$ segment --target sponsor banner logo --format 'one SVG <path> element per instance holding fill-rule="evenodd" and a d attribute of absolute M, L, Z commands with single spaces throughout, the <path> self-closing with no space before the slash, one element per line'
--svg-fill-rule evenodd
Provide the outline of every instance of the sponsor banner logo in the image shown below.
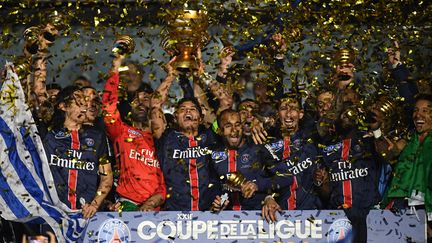
<path fill-rule="evenodd" d="M 109 219 L 105 221 L 104 221 L 99 229 L 99 232 L 97 238 L 97 242 L 114 242 L 118 243 L 125 242 L 130 242 L 131 238 L 131 234 L 129 228 L 122 220 L 118 219 Z"/>

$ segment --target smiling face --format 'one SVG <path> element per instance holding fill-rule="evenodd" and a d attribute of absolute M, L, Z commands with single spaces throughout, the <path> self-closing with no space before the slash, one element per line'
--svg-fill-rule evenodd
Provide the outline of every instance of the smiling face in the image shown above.
<path fill-rule="evenodd" d="M 189 101 L 185 101 L 180 104 L 179 105 L 175 113 L 175 117 L 178 125 L 181 131 L 197 131 L 202 119 L 201 120 L 201 115 L 198 109 L 194 103 L 195 102 Z"/>
<path fill-rule="evenodd" d="M 242 124 L 241 122 L 239 113 L 238 113 L 234 111 L 229 111 L 221 114 L 220 121 L 220 125 L 219 123 L 221 134 L 224 138 L 225 144 L 230 148 L 239 148 L 244 142 L 243 137 Z"/>
<path fill-rule="evenodd" d="M 297 100 L 290 98 L 286 99 L 285 99 L 280 103 L 278 112 L 282 130 L 284 132 L 288 132 L 290 135 L 295 133 L 299 128 L 299 122 L 302 118 L 304 114 L 302 108 L 301 110 L 300 105 Z"/>
<path fill-rule="evenodd" d="M 413 116 L 413 119 L 416 130 L 420 135 L 425 135 L 432 131 L 432 104 L 430 101 L 426 100 L 418 100 L 415 105 Z"/>

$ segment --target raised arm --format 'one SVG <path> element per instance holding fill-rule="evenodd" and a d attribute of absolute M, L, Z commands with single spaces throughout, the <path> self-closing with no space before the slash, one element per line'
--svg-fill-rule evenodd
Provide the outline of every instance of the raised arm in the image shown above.
<path fill-rule="evenodd" d="M 199 82 L 194 82 L 193 88 L 194 92 L 194 95 L 200 104 L 203 112 L 204 118 L 204 122 L 206 126 L 206 127 L 210 127 L 212 123 L 216 120 L 216 116 L 213 110 L 210 106 L 208 102 L 208 98 L 206 94 L 203 90 Z"/>
<path fill-rule="evenodd" d="M 179 76 L 179 84 L 182 90 L 184 95 L 183 97 L 186 98 L 191 98 L 195 97 L 195 93 L 194 89 L 190 83 L 189 79 L 187 75 L 183 73 L 182 72 Z"/>
<path fill-rule="evenodd" d="M 226 84 L 226 77 L 228 70 L 228 68 L 232 61 L 232 58 L 235 52 L 233 47 L 225 47 L 221 50 L 220 55 L 220 63 L 218 67 L 217 76 L 216 80 L 212 79 L 206 82 L 210 91 L 214 97 L 218 100 L 219 104 L 218 110 L 216 112 L 218 115 L 222 111 L 226 109 L 232 108 L 233 102 L 232 93 Z M 222 81 L 224 82 L 219 82 L 219 80 Z"/>
<path fill-rule="evenodd" d="M 228 68 L 232 61 L 233 55 L 234 57 L 235 52 L 233 47 L 225 47 L 221 50 L 220 55 L 220 63 L 218 67 L 217 76 L 224 79 L 226 78 L 226 75 L 228 71 Z"/>
<path fill-rule="evenodd" d="M 165 69 L 167 72 L 167 76 L 162 82 L 153 94 L 151 98 L 151 106 L 150 104 L 151 110 L 150 115 L 151 123 L 151 127 L 154 138 L 159 139 L 162 135 L 166 128 L 166 122 L 165 117 L 162 110 L 162 106 L 166 100 L 168 95 L 169 90 L 174 80 L 178 74 L 172 65 L 176 57 L 174 57 L 169 63 L 165 65 Z"/>
<path fill-rule="evenodd" d="M 38 52 L 32 55 L 27 52 L 26 55 L 30 60 L 32 68 L 30 68 L 31 72 L 27 77 L 24 87 L 26 94 L 27 102 L 34 116 L 36 122 L 40 130 L 42 136 L 47 133 L 47 128 L 53 118 L 55 102 L 53 103 L 49 98 L 46 87 L 46 67 L 48 56 L 48 51 L 46 41 L 47 40 L 41 39 L 38 44 Z"/>
<path fill-rule="evenodd" d="M 218 114 L 224 110 L 231 108 L 233 104 L 233 99 L 232 94 L 228 87 L 224 84 L 222 84 L 216 81 L 217 80 L 212 80 L 208 85 L 209 88 L 212 94 L 218 99 L 219 103 L 219 109 L 218 107 L 217 114 Z"/>
<path fill-rule="evenodd" d="M 59 32 L 54 26 L 50 24 L 46 24 L 43 30 L 38 33 L 38 48 L 37 53 L 32 56 L 25 47 L 24 52 L 25 56 L 32 58 L 32 64 L 34 69 L 33 78 L 33 86 L 32 91 L 36 99 L 37 105 L 41 106 L 40 105 L 47 101 L 48 97 L 46 86 L 46 65 L 48 54 L 48 46 L 54 43 L 50 41 L 44 37 L 44 33 L 49 33 L 54 36 L 57 36 Z"/>
<path fill-rule="evenodd" d="M 33 67 L 35 71 L 34 71 L 33 92 L 36 98 L 37 104 L 41 104 L 46 101 L 48 97 L 46 87 L 46 54 L 44 53 L 39 53 L 34 56 Z"/>
<path fill-rule="evenodd" d="M 118 124 L 122 123 L 120 113 L 117 108 L 118 98 L 119 100 L 118 93 L 118 88 L 120 80 L 119 71 L 124 56 L 120 55 L 116 55 L 112 62 L 112 67 L 110 71 L 110 76 L 106 82 L 104 90 L 102 97 L 102 101 L 104 114 L 104 120 L 106 127 L 107 132 L 109 137 L 112 138 L 117 137 L 122 132 L 118 128 Z"/>
<path fill-rule="evenodd" d="M 197 57 L 200 61 L 200 65 L 198 71 L 194 73 L 193 78 L 193 87 L 194 97 L 197 99 L 201 106 L 203 113 L 204 118 L 204 123 L 206 127 L 211 127 L 211 124 L 216 120 L 216 116 L 213 110 L 210 106 L 208 101 L 208 97 L 206 93 L 205 91 L 204 93 L 205 88 L 203 84 L 203 82 L 204 84 L 206 79 L 212 79 L 210 75 L 205 75 L 205 65 L 202 61 L 201 50 L 197 50 Z"/>
<path fill-rule="evenodd" d="M 388 48 L 387 52 L 388 58 L 388 62 L 391 67 L 391 75 L 396 82 L 398 91 L 400 96 L 404 98 L 406 106 L 409 106 L 414 103 L 415 96 L 418 92 L 418 87 L 414 81 L 408 79 L 410 73 L 407 67 L 402 63 L 399 45 L 397 41 L 394 41 L 394 47 Z M 412 113 L 411 109 L 408 109 L 410 113 Z"/>
<path fill-rule="evenodd" d="M 277 33 L 272 36 L 273 41 L 276 43 L 276 50 L 272 50 L 276 53 L 273 60 L 272 70 L 276 75 L 275 80 L 272 86 L 274 95 L 273 98 L 274 100 L 278 100 L 283 97 L 284 91 L 284 86 L 283 82 L 285 73 L 284 70 L 284 63 L 285 55 L 287 51 L 287 45 L 286 41 L 280 33 Z M 295 87 L 298 92 L 297 88 L 299 87 Z"/>
<path fill-rule="evenodd" d="M 226 109 L 231 108 L 233 104 L 232 94 L 228 90 L 226 85 L 215 80 L 209 75 L 205 73 L 205 64 L 201 61 L 199 70 L 195 73 L 194 78 L 194 95 L 198 100 L 202 107 L 204 112 L 204 120 L 207 125 L 211 125 L 216 119 L 216 115 L 222 111 Z M 223 80 L 226 75 L 227 69 L 231 61 L 232 57 L 235 53 L 229 48 L 224 48 L 221 52 L 221 63 L 218 70 L 218 77 Z M 204 90 L 209 89 L 211 93 L 218 101 L 219 105 L 216 114 L 210 106 L 208 98 L 209 98 Z M 201 50 L 197 50 L 197 58 L 201 60 Z"/>

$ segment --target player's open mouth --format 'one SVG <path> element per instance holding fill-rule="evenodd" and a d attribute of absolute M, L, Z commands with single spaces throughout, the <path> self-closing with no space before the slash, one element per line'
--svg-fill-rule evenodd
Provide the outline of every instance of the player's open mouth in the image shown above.
<path fill-rule="evenodd" d="M 194 120 L 192 115 L 188 114 L 187 113 L 184 117 L 184 121 L 193 121 Z"/>
<path fill-rule="evenodd" d="M 421 126 L 425 124 L 425 121 L 423 120 L 418 119 L 420 120 L 415 120 L 415 125 L 417 126 Z"/>

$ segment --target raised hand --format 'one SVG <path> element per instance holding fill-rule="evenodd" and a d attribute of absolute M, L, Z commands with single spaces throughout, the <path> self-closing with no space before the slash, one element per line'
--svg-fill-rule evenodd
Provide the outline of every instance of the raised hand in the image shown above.
<path fill-rule="evenodd" d="M 394 66 L 400 63 L 401 63 L 400 50 L 398 42 L 395 39 L 394 43 L 394 47 L 388 48 L 387 51 L 389 65 L 390 64 Z"/>
<path fill-rule="evenodd" d="M 224 47 L 221 51 L 219 57 L 220 55 L 220 65 L 226 67 L 228 67 L 229 63 L 230 65 L 232 61 L 232 57 L 233 57 L 235 53 L 235 49 L 233 47 L 229 46 L 230 47 Z"/>
<path fill-rule="evenodd" d="M 114 72 L 119 72 L 119 68 L 121 67 L 122 62 L 125 58 L 126 57 L 117 53 L 113 53 L 113 57 L 114 57 L 112 61 L 112 66 L 111 71 Z"/>
<path fill-rule="evenodd" d="M 272 39 L 275 43 L 277 45 L 273 46 L 273 47 L 278 54 L 285 54 L 285 53 L 287 49 L 287 45 L 285 40 L 282 35 L 283 34 L 277 33 L 272 35 Z"/>
<path fill-rule="evenodd" d="M 176 61 L 177 57 L 178 56 L 174 56 L 168 63 L 164 65 L 163 69 L 167 72 L 167 76 L 170 77 L 174 77 L 178 76 L 179 73 L 178 72 L 174 66 L 173 63 Z"/>
<path fill-rule="evenodd" d="M 218 73 L 217 75 L 224 78 L 228 70 L 228 66 L 230 65 L 232 61 L 232 57 L 233 57 L 235 53 L 235 49 L 233 47 L 229 46 L 230 47 L 224 47 L 221 51 L 219 55 L 220 57 L 220 64 L 218 68 Z"/>

